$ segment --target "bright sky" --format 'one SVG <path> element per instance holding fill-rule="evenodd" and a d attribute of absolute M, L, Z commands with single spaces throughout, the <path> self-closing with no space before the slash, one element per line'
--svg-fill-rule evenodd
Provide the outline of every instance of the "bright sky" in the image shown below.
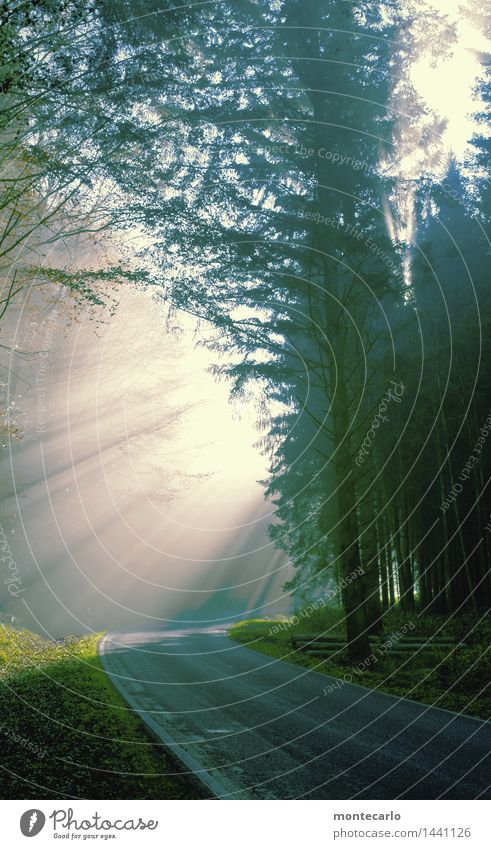
<path fill-rule="evenodd" d="M 481 71 L 481 67 L 476 54 L 477 51 L 489 51 L 490 47 L 489 41 L 466 19 L 465 10 L 469 8 L 469 0 L 430 0 L 430 5 L 442 14 L 446 14 L 450 22 L 457 25 L 457 40 L 452 49 L 452 55 L 440 61 L 436 67 L 432 67 L 432 61 L 427 57 L 423 57 L 413 66 L 412 79 L 417 90 L 425 99 L 430 107 L 449 120 L 443 142 L 452 148 L 458 158 L 462 156 L 469 138 L 473 131 L 473 120 L 469 113 L 476 107 L 472 99 L 472 90 Z"/>

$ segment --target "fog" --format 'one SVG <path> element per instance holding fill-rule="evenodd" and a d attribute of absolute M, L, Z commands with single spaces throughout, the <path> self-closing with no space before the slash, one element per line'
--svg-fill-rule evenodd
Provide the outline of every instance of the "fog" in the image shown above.
<path fill-rule="evenodd" d="M 290 602 L 281 589 L 290 572 L 285 555 L 274 549 L 266 534 L 272 512 L 257 481 L 265 474 L 265 459 L 253 445 L 258 436 L 252 407 L 229 404 L 227 384 L 218 384 L 207 371 L 213 355 L 195 344 L 197 340 L 189 320 L 180 333 L 166 326 L 165 309 L 146 292 L 126 290 L 120 294 L 119 309 L 107 324 L 96 324 L 93 309 L 72 317 L 65 298 L 40 296 L 37 309 L 11 308 L 7 337 L 30 356 L 4 354 L 2 374 L 15 407 L 13 420 L 23 433 L 20 440 L 6 440 L 2 456 L 1 524 L 5 538 L 0 601 L 4 619 L 54 637 L 113 627 L 169 627 L 181 622 L 223 624 L 238 617 L 288 611 Z"/>

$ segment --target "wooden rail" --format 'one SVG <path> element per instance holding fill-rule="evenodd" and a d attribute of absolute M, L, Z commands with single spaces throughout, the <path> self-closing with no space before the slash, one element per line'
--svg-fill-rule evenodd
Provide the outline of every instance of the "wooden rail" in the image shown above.
<path fill-rule="evenodd" d="M 415 653 L 438 651 L 449 651 L 465 647 L 466 643 L 462 642 L 454 643 L 445 638 L 420 638 L 412 636 L 404 636 L 397 638 L 396 635 L 387 634 L 382 636 L 374 635 L 369 637 L 370 648 L 379 656 L 398 656 Z M 293 649 L 314 656 L 334 657 L 344 655 L 347 649 L 346 638 L 342 635 L 293 634 L 290 641 Z"/>

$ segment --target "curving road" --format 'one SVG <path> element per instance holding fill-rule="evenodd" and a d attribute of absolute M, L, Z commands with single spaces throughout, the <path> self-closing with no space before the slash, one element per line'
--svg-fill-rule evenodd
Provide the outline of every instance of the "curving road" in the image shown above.
<path fill-rule="evenodd" d="M 232 642 L 223 629 L 121 632 L 106 635 L 98 646 L 104 667 L 121 694 L 152 730 L 219 798 L 228 799 L 437 799 L 491 798 L 491 724 L 358 687 L 263 655 Z"/>

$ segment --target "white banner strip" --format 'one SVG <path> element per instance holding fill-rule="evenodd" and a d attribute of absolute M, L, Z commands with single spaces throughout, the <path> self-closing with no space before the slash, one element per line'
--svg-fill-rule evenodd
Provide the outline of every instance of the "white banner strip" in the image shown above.
<path fill-rule="evenodd" d="M 430 847 L 474 847 L 482 849 L 489 844 L 490 805 L 485 801 L 299 801 L 230 801 L 218 810 L 216 801 L 104 801 L 16 801 L 0 801 L 0 810 L 3 829 L 2 845 L 10 848 L 32 846 L 37 848 L 72 845 L 112 845 L 118 849 L 156 847 L 215 849 L 230 846 L 234 849 L 250 849 L 253 844 L 264 847 L 269 841 L 289 847 L 310 845 L 331 846 Z M 256 811 L 244 811 L 243 804 L 254 805 Z"/>

